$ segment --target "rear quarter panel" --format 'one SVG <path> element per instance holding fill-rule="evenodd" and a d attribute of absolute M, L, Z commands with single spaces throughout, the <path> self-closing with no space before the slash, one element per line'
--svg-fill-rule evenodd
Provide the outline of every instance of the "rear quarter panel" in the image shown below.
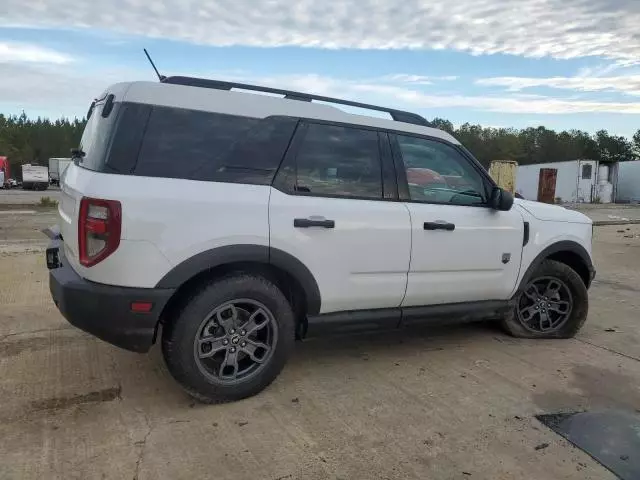
<path fill-rule="evenodd" d="M 148 288 L 154 287 L 163 276 L 181 262 L 203 251 L 230 244 L 253 244 L 269 246 L 268 210 L 269 186 L 231 184 L 186 180 L 109 174 L 92 172 L 76 167 L 79 171 L 66 180 L 75 193 L 73 214 L 70 208 L 66 208 L 66 213 L 77 224 L 80 198 L 84 196 L 121 201 L 122 208 L 122 228 L 121 243 L 117 251 L 100 263 L 90 268 L 82 267 L 77 260 L 77 246 L 72 262 L 74 269 L 85 278 L 99 283 Z"/>

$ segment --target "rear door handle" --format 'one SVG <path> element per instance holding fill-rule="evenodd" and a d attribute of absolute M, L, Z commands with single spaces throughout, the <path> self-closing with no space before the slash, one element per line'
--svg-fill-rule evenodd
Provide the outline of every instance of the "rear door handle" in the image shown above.
<path fill-rule="evenodd" d="M 324 228 L 331 228 L 331 229 L 335 227 L 335 221 L 322 218 L 317 219 L 313 218 L 294 218 L 294 227 L 299 228 L 319 227 Z"/>
<path fill-rule="evenodd" d="M 455 224 L 443 221 L 437 221 L 435 222 L 424 222 L 423 226 L 424 230 L 438 230 L 455 231 Z"/>

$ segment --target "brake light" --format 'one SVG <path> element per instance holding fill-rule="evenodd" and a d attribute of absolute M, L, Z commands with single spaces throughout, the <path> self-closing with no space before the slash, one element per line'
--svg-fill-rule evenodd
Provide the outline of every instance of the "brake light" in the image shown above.
<path fill-rule="evenodd" d="M 80 264 L 86 267 L 90 267 L 100 262 L 116 251 L 120 243 L 121 229 L 121 205 L 118 201 L 88 198 L 84 197 L 80 204 L 78 238 Z"/>

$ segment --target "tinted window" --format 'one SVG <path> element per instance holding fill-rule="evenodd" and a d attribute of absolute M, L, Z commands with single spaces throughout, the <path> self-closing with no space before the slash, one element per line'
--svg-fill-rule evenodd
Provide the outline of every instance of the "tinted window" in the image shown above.
<path fill-rule="evenodd" d="M 113 137 L 110 148 L 104 171 L 110 173 L 130 174 L 134 169 L 138 158 L 138 154 L 145 130 L 152 108 L 150 105 L 124 102 L 120 107 L 116 124 L 113 129 Z"/>
<path fill-rule="evenodd" d="M 149 119 L 135 170 L 135 175 L 182 178 L 200 180 L 213 180 L 217 172 L 225 171 L 224 161 L 237 143 L 243 141 L 251 129 L 259 123 L 259 119 L 164 107 L 154 107 Z"/>
<path fill-rule="evenodd" d="M 226 157 L 222 158 L 213 173 L 215 181 L 220 181 L 263 184 L 270 184 L 290 141 L 299 119 L 288 117 L 270 117 L 260 121 L 247 135 L 243 140 L 235 143 Z"/>
<path fill-rule="evenodd" d="M 102 112 L 104 101 L 94 106 L 87 122 L 80 141 L 79 149 L 84 152 L 84 156 L 78 164 L 85 168 L 96 171 L 102 171 L 105 161 L 107 150 L 109 146 L 112 129 L 118 114 L 120 103 L 113 104 L 113 107 L 106 118 L 102 116 Z"/>
<path fill-rule="evenodd" d="M 484 182 L 481 175 L 461 153 L 452 146 L 434 140 L 396 135 L 406 172 L 410 195 L 412 200 L 436 203 L 448 203 L 461 205 L 485 204 L 485 195 Z"/>
<path fill-rule="evenodd" d="M 314 124 L 309 124 L 296 158 L 297 167 L 296 190 L 303 193 L 377 199 L 382 198 L 381 167 L 378 140 L 378 134 L 374 131 L 346 127 Z"/>
<path fill-rule="evenodd" d="M 590 164 L 586 164 L 582 166 L 582 179 L 591 179 L 592 175 L 592 165 Z"/>

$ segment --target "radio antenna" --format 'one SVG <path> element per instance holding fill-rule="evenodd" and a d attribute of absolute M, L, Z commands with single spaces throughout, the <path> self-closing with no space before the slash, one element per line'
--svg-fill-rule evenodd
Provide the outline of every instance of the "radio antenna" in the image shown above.
<path fill-rule="evenodd" d="M 149 54 L 146 48 L 143 48 L 144 52 L 146 56 L 154 70 L 159 79 L 160 82 L 163 82 L 166 78 L 166 77 L 160 74 Z"/>

